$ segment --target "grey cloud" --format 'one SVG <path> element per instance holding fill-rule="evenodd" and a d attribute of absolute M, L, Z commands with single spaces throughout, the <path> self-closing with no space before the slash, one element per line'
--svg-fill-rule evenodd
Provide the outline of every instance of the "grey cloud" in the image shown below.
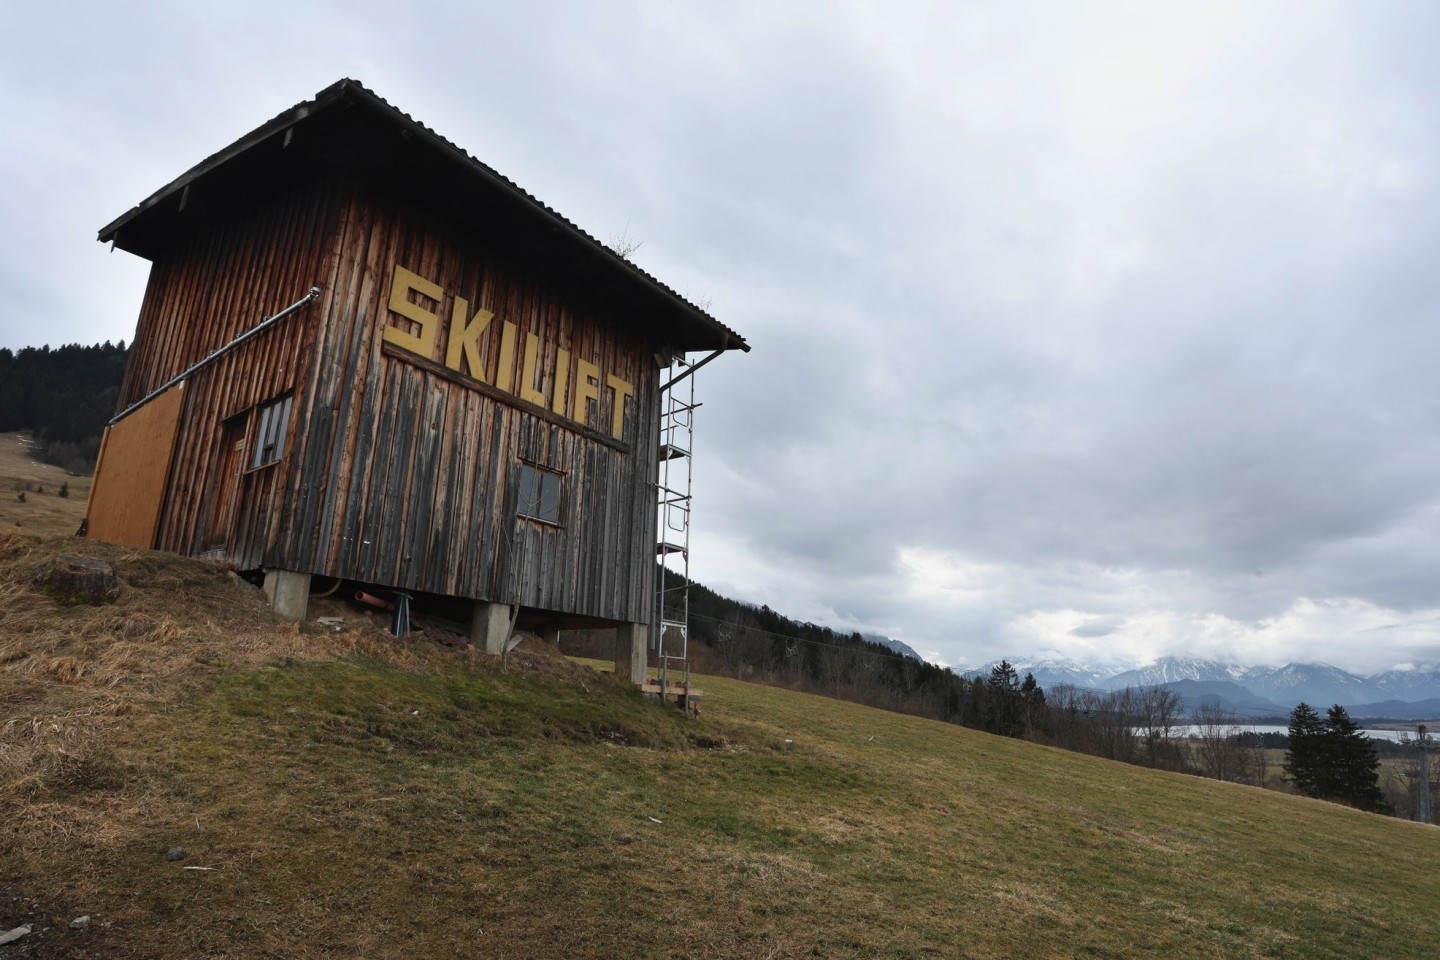
<path fill-rule="evenodd" d="M 375 2 L 319 10 L 100 10 L 71 32 L 70 48 L 19 55 L 0 67 L 11 112 L 0 128 L 7 222 L 36 225 L 0 240 L 1 344 L 38 342 L 25 316 L 44 315 L 49 341 L 130 337 L 144 268 L 100 253 L 92 231 L 214 149 L 344 73 L 358 78 L 604 239 L 627 229 L 645 268 L 711 306 L 756 347 L 705 369 L 697 445 L 696 576 L 798 617 L 874 627 L 957 661 L 1003 655 L 1038 615 L 1074 610 L 1055 643 L 1129 643 L 1139 618 L 1167 614 L 1180 625 L 1217 615 L 1258 629 L 1308 600 L 1353 598 L 1397 614 L 1440 608 L 1440 400 L 1432 365 L 1440 350 L 1440 282 L 1431 263 L 1440 235 L 1440 114 L 1431 44 L 1440 15 L 1429 7 L 1316 9 L 1299 3 L 1246 11 L 1055 4 L 1041 16 L 940 6 L 872 10 L 828 4 L 494 8 L 419 3 L 400 19 Z M 928 585 L 901 559 L 920 549 L 975 569 L 973 589 Z M 1374 656 L 1431 649 L 1422 629 Z M 62 34 L 56 15 L 35 10 L 31 36 Z"/>
<path fill-rule="evenodd" d="M 1070 632 L 1073 636 L 1085 638 L 1099 638 L 1111 635 L 1119 628 L 1119 622 L 1114 618 L 1105 618 L 1075 627 Z"/>

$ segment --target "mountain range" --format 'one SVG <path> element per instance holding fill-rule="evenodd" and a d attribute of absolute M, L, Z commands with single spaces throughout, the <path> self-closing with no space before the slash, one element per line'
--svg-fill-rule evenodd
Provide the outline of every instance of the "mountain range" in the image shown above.
<path fill-rule="evenodd" d="M 1062 684 L 1098 690 L 1118 690 L 1130 687 L 1165 685 L 1176 689 L 1190 707 L 1212 697 L 1226 707 L 1250 716 L 1287 714 L 1297 703 L 1304 701 L 1321 711 L 1337 702 L 1358 716 L 1410 719 L 1440 716 L 1440 663 L 1407 665 L 1364 677 L 1324 663 L 1290 663 L 1283 666 L 1247 666 L 1199 658 L 1163 657 L 1145 666 L 1122 670 L 1058 659 L 1017 658 L 1010 661 L 1021 677 L 1031 672 L 1043 688 Z M 999 660 L 959 672 L 968 675 L 986 675 Z"/>
<path fill-rule="evenodd" d="M 864 640 L 880 645 L 902 656 L 921 662 L 925 662 L 922 656 L 904 642 L 877 634 L 861 634 Z"/>

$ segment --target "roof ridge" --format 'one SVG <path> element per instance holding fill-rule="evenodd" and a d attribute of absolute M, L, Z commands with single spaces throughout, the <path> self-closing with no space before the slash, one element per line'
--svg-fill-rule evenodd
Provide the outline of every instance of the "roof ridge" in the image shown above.
<path fill-rule="evenodd" d="M 393 116 L 487 181 L 580 240 L 609 264 L 649 287 L 721 334 L 722 349 L 736 347 L 747 352 L 750 348 L 742 336 L 683 295 L 603 242 L 511 179 L 421 121 L 397 107 L 356 78 L 343 77 L 318 91 L 311 99 L 301 100 L 201 161 L 98 231 L 101 242 L 117 240 L 122 227 L 207 173 L 342 100 L 348 99 Z"/>
<path fill-rule="evenodd" d="M 486 174 L 501 181 L 520 196 L 559 221 L 609 256 L 618 264 L 663 290 L 709 320 L 723 327 L 716 318 L 662 281 L 613 249 L 520 185 L 445 136 L 390 102 L 360 81 L 349 78 L 343 78 L 316 94 L 315 103 L 329 90 L 339 88 L 342 93 L 346 85 L 352 86 L 459 153 L 470 163 L 483 169 Z M 740 344 L 745 342 L 736 333 L 725 328 Z"/>

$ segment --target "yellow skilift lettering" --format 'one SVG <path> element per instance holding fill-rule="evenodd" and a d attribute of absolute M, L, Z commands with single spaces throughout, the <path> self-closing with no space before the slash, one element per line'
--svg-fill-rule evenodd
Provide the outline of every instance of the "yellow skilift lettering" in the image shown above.
<path fill-rule="evenodd" d="M 392 278 L 392 286 L 388 305 L 390 310 L 420 326 L 419 333 L 415 334 L 394 325 L 386 325 L 383 334 L 383 339 L 401 348 L 433 360 L 440 320 L 436 313 L 427 310 L 410 300 L 409 293 L 415 291 L 438 304 L 444 296 L 444 288 L 396 264 Z"/>
<path fill-rule="evenodd" d="M 624 417 L 627 399 L 634 395 L 634 388 L 632 384 L 612 374 L 607 377 L 606 384 L 614 393 L 614 397 L 611 426 L 611 435 L 618 440 L 623 437 Z"/>
<path fill-rule="evenodd" d="M 597 365 L 580 357 L 576 362 L 576 376 L 573 391 L 573 402 L 570 417 L 583 424 L 588 424 L 589 416 L 589 401 L 598 401 L 600 384 L 599 379 L 600 372 Z"/>
<path fill-rule="evenodd" d="M 544 407 L 546 403 L 546 399 L 542 390 L 536 389 L 535 382 L 537 369 L 540 340 L 536 334 L 527 332 L 523 361 L 519 395 L 522 400 Z"/>
<path fill-rule="evenodd" d="M 495 379 L 495 386 L 502 390 L 512 391 L 513 372 L 517 332 L 516 325 L 509 321 L 503 321 L 498 364 Z"/>
<path fill-rule="evenodd" d="M 446 366 L 463 374 L 467 369 L 462 369 L 461 360 L 463 355 L 470 376 L 485 383 L 486 377 L 479 350 L 479 338 L 488 328 L 494 314 L 487 310 L 477 310 L 473 318 L 467 323 L 469 304 L 465 298 L 456 297 L 450 322 L 446 355 Z"/>
<path fill-rule="evenodd" d="M 557 348 L 554 388 L 552 399 L 552 412 L 563 416 L 567 414 L 565 403 L 568 384 L 571 355 L 569 350 L 562 348 Z"/>

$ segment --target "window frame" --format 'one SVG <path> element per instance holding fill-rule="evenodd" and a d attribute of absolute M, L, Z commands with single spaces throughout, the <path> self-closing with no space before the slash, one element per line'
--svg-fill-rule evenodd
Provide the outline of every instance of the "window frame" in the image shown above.
<path fill-rule="evenodd" d="M 516 493 L 515 516 L 519 519 L 526 519 L 557 528 L 563 528 L 566 503 L 564 493 L 564 473 L 526 461 L 521 461 Z M 547 486 L 553 493 L 553 510 L 548 512 L 544 510 Z M 527 505 L 531 500 L 535 502 L 534 512 L 528 512 Z"/>
<path fill-rule="evenodd" d="M 292 419 L 294 395 L 293 391 L 255 406 L 252 410 L 252 428 L 250 432 L 253 439 L 247 452 L 246 473 L 272 467 L 284 459 Z"/>

